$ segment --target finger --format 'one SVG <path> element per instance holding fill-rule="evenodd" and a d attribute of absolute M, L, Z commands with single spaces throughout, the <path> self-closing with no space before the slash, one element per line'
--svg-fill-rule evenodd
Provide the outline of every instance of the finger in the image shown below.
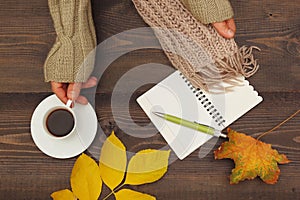
<path fill-rule="evenodd" d="M 63 103 L 67 103 L 68 100 L 67 95 L 66 87 L 65 86 L 66 84 L 55 82 L 52 81 L 51 84 L 51 88 L 52 90 L 56 95 Z"/>
<path fill-rule="evenodd" d="M 97 78 L 95 77 L 90 77 L 86 82 L 82 84 L 81 88 L 89 88 L 93 87 L 97 85 Z"/>
<path fill-rule="evenodd" d="M 230 19 L 226 21 L 226 22 L 229 28 L 235 33 L 236 33 L 236 27 L 235 22 L 233 18 Z"/>
<path fill-rule="evenodd" d="M 88 104 L 88 101 L 86 97 L 82 96 L 78 96 L 78 98 L 76 100 L 77 103 L 85 105 Z"/>
<path fill-rule="evenodd" d="M 222 21 L 224 22 L 219 22 L 213 23 L 213 25 L 219 34 L 225 38 L 233 38 L 234 36 L 234 31 L 229 28 L 227 23 L 225 22 L 227 21 Z"/>
<path fill-rule="evenodd" d="M 82 83 L 70 83 L 67 89 L 67 98 L 72 100 L 75 101 L 78 97 L 80 93 Z"/>

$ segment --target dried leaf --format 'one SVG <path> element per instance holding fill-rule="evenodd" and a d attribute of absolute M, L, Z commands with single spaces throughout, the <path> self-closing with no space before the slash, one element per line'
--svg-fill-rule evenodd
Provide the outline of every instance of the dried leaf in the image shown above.
<path fill-rule="evenodd" d="M 63 190 L 62 190 L 52 193 L 51 196 L 53 200 L 75 200 L 77 199 L 72 192 L 73 191 L 71 191 L 67 189 Z"/>
<path fill-rule="evenodd" d="M 111 190 L 115 189 L 121 182 L 123 180 L 126 169 L 127 160 L 126 153 L 126 149 L 122 142 L 115 136 L 114 132 L 113 131 L 109 137 L 108 137 L 103 145 L 101 152 L 99 166 L 102 180 Z"/>
<path fill-rule="evenodd" d="M 290 162 L 284 154 L 279 154 L 276 150 L 272 149 L 270 144 L 267 144 L 247 135 L 228 129 L 228 133 L 229 141 L 222 144 L 214 153 L 215 159 L 219 159 L 228 158 L 233 159 L 235 163 L 235 167 L 232 171 L 230 178 L 230 184 L 236 184 L 240 181 L 247 179 L 253 179 L 258 176 L 266 183 L 270 184 L 274 184 L 277 182 L 280 172 L 280 170 L 277 163 L 281 164 L 285 164 Z"/>
<path fill-rule="evenodd" d="M 143 193 L 142 193 L 128 189 L 123 189 L 119 191 L 114 194 L 116 199 L 117 200 L 155 200 L 156 198 L 150 195 Z"/>
<path fill-rule="evenodd" d="M 102 180 L 101 180 L 99 167 L 95 161 L 91 158 L 88 156 L 84 154 L 82 154 L 76 161 L 73 168 L 71 176 L 71 184 L 72 190 L 75 195 L 75 196 L 81 200 L 97 200 L 100 195 L 102 187 Z"/>
<path fill-rule="evenodd" d="M 158 150 L 146 149 L 148 150 L 144 150 L 140 151 L 133 156 L 129 162 L 125 182 L 124 184 L 137 185 L 154 182 L 158 180 L 166 173 L 168 165 L 168 160 L 170 152 L 171 151 L 166 151 Z"/>

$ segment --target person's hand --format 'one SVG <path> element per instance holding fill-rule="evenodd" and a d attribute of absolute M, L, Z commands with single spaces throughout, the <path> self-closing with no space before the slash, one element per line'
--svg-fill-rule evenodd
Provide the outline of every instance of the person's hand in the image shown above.
<path fill-rule="evenodd" d="M 226 20 L 222 22 L 220 22 L 212 23 L 212 24 L 219 34 L 225 38 L 233 38 L 235 34 L 236 30 L 236 28 L 235 23 L 233 18 Z"/>
<path fill-rule="evenodd" d="M 80 90 L 83 88 L 89 88 L 93 87 L 97 85 L 97 78 L 95 77 L 91 77 L 84 83 L 63 83 L 51 81 L 51 86 L 52 90 L 62 102 L 66 104 L 69 99 L 71 99 L 71 100 L 79 103 L 84 105 L 88 103 L 88 101 L 86 97 L 80 95 Z"/>

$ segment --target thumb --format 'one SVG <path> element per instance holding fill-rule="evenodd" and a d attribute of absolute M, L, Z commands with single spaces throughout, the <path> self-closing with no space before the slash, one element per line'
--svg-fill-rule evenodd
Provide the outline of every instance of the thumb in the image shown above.
<path fill-rule="evenodd" d="M 224 21 L 222 22 L 217 22 L 212 24 L 219 34 L 225 38 L 230 39 L 228 38 L 233 38 L 235 34 L 235 30 L 232 29 L 234 28 L 231 28 L 227 22 L 228 21 Z"/>
<path fill-rule="evenodd" d="M 81 87 L 84 88 L 89 88 L 93 87 L 97 85 L 97 78 L 93 76 L 91 77 L 84 83 L 83 83 Z"/>
<path fill-rule="evenodd" d="M 68 99 L 72 99 L 70 100 L 75 101 L 78 97 L 80 93 L 82 83 L 70 83 L 68 86 L 67 91 L 67 95 Z"/>

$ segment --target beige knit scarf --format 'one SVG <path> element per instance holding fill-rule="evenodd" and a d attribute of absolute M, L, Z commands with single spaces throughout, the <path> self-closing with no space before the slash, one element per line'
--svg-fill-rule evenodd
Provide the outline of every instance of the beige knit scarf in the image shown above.
<path fill-rule="evenodd" d="M 219 35 L 211 25 L 205 25 L 196 20 L 193 16 L 182 4 L 179 0 L 132 0 L 137 10 L 147 24 L 152 27 L 165 53 L 175 68 L 181 71 L 187 79 L 191 82 L 194 87 L 208 90 L 208 88 L 220 88 L 219 83 L 222 81 L 228 83 L 230 86 L 239 84 L 238 77 L 242 75 L 248 78 L 257 71 L 258 65 L 252 54 L 253 47 L 238 47 L 234 39 L 226 39 Z"/>

